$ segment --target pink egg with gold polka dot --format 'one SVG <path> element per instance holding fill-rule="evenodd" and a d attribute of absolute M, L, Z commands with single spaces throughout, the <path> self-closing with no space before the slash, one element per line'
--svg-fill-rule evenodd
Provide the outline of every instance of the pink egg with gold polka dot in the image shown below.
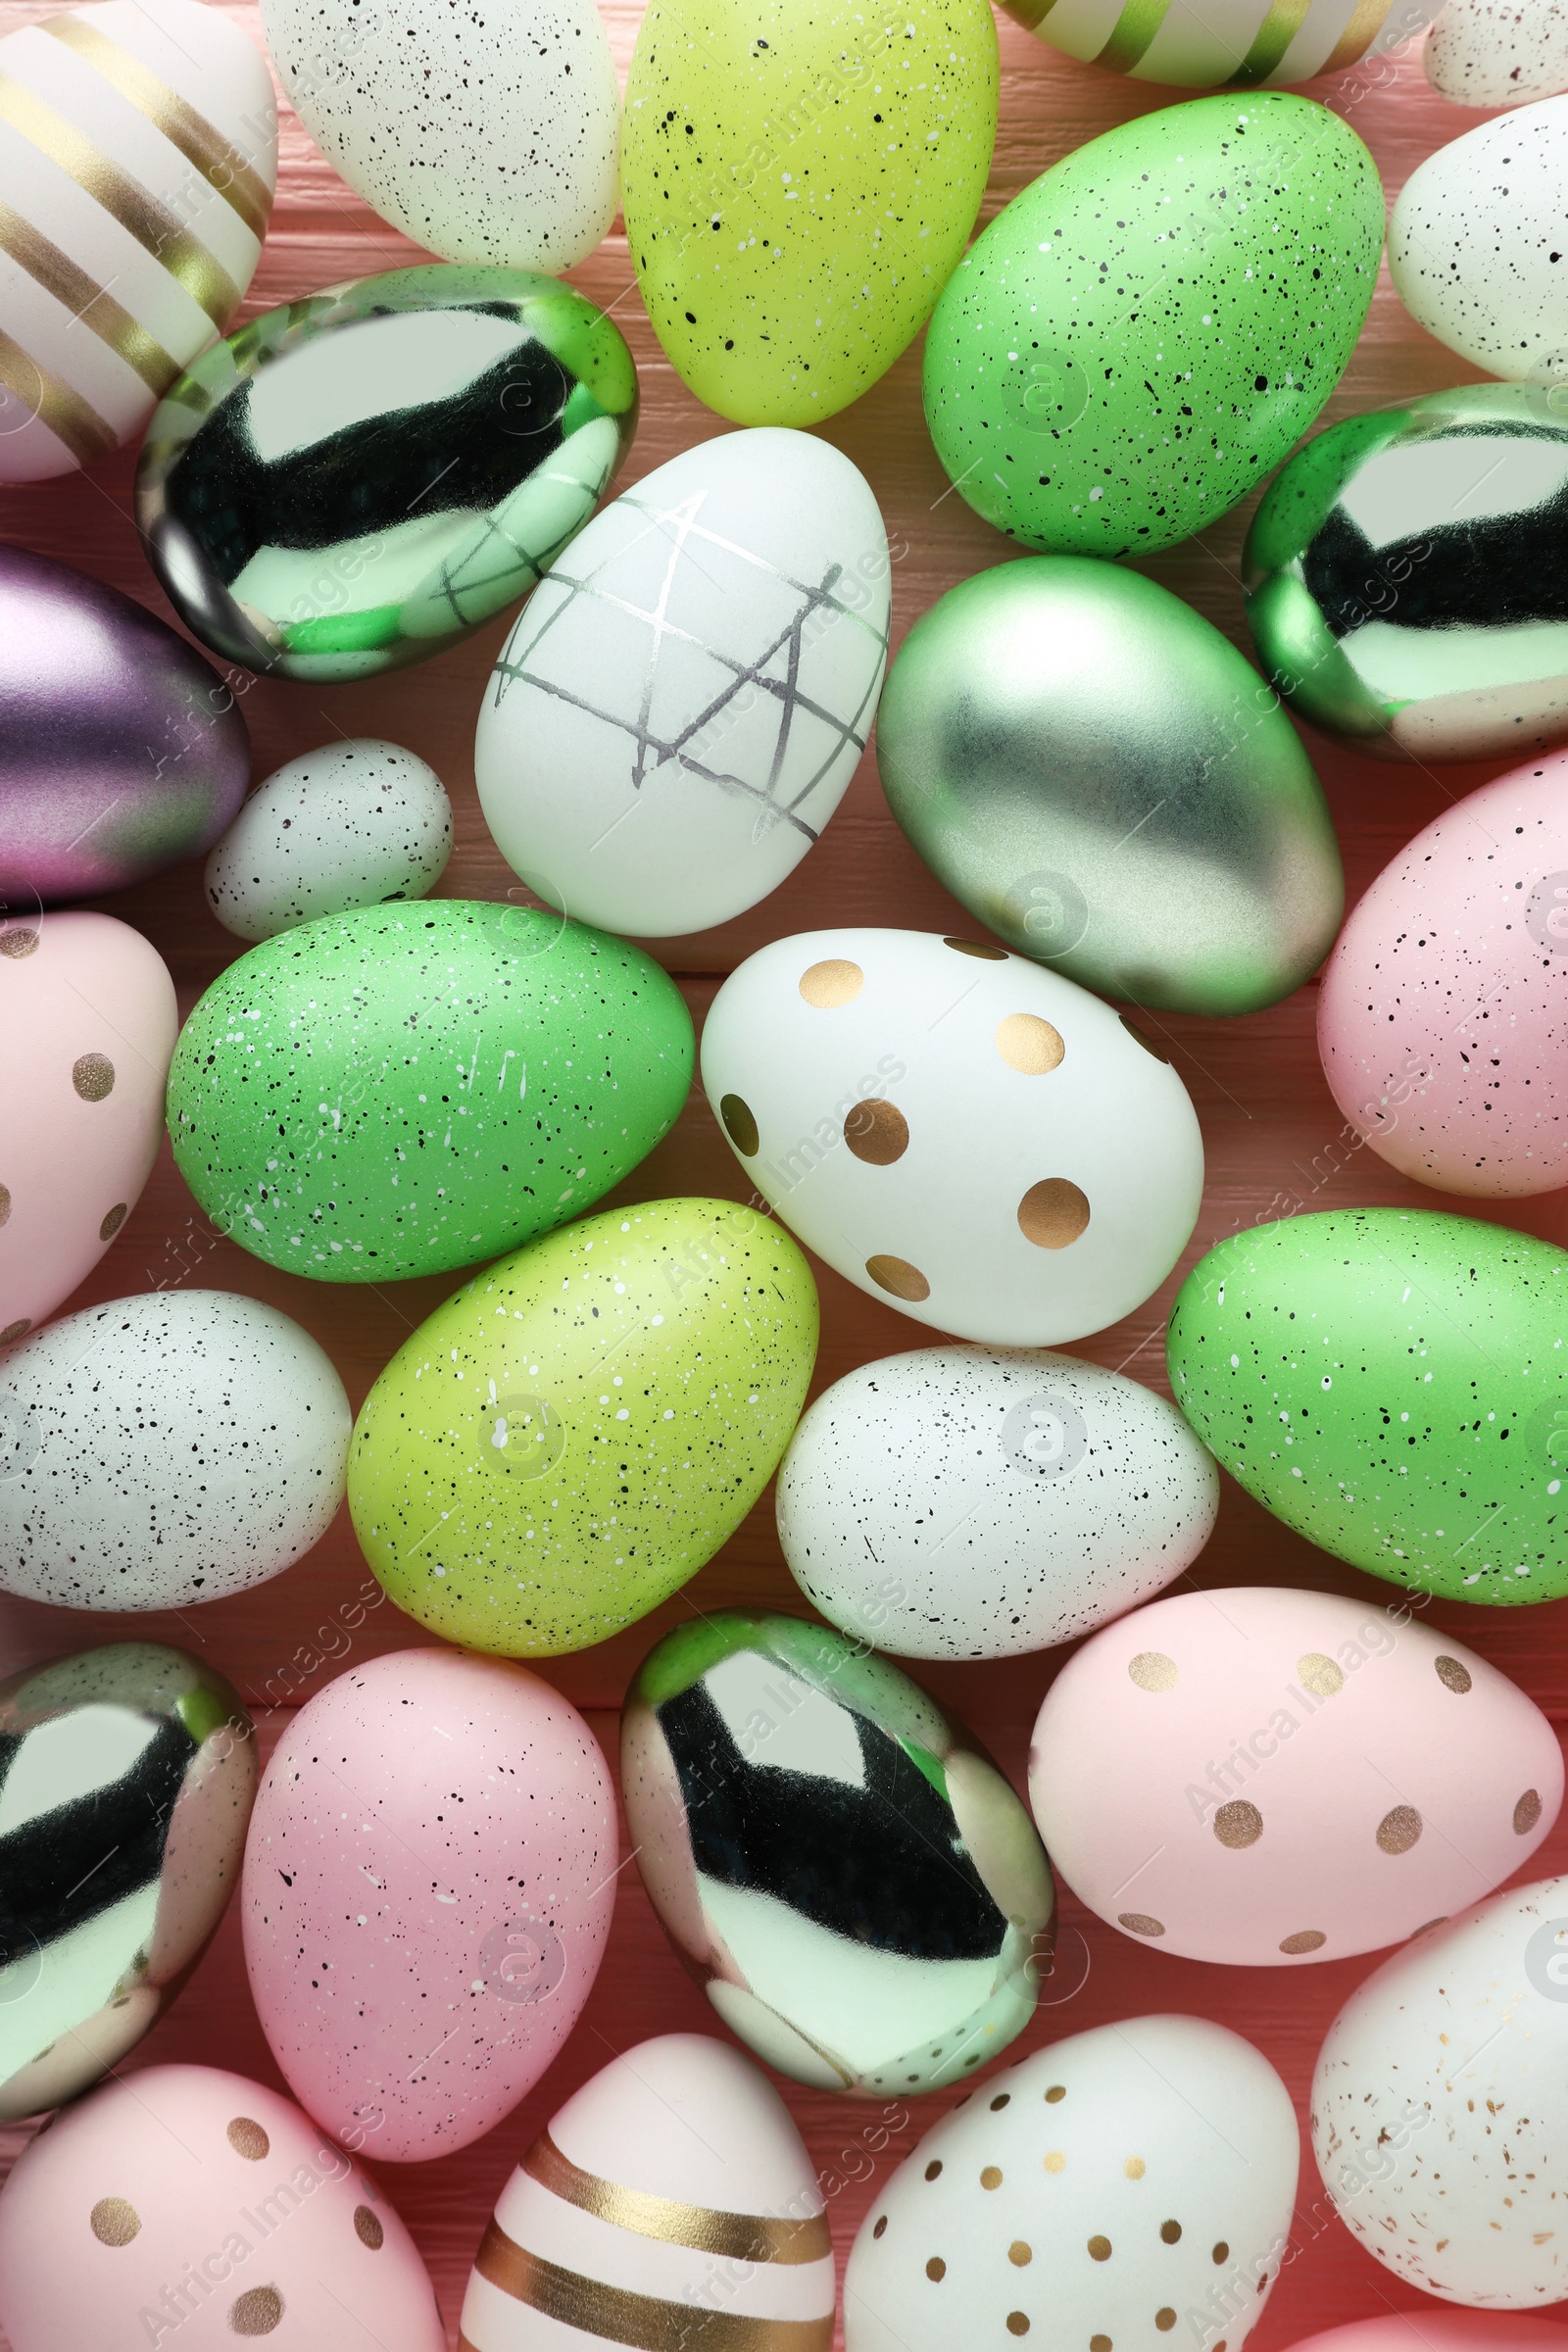
<path fill-rule="evenodd" d="M 1568 2352 L 1568 2327 L 1533 2318 L 1477 2311 L 1443 2311 L 1425 2302 L 1416 2310 L 1391 2311 L 1299 2339 L 1292 2352 Z"/>

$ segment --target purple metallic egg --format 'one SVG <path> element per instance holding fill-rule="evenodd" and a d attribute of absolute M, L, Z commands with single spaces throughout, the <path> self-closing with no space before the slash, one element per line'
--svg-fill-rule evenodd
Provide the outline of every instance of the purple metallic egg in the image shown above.
<path fill-rule="evenodd" d="M 119 591 L 42 556 L 0 546 L 0 902 L 13 912 L 118 891 L 205 853 L 237 815 L 250 776 L 248 728 L 230 689 L 198 654 L 160 620 Z"/>

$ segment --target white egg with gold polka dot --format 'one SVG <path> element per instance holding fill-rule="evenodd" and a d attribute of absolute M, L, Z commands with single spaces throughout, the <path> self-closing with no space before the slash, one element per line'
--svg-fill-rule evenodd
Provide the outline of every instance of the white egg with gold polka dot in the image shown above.
<path fill-rule="evenodd" d="M 1175 1069 L 1110 1006 L 1074 984 L 995 945 L 904 930 L 840 929 L 777 940 L 742 963 L 715 996 L 702 1039 L 702 1078 L 710 1102 L 749 1178 L 798 1237 L 860 1290 L 946 1333 L 1001 1345 L 1044 1346 L 1071 1340 L 1114 1323 L 1149 1299 L 1172 1270 L 1195 1225 L 1202 1187 L 1202 1148 L 1195 1109 Z"/>
<path fill-rule="evenodd" d="M 1336 1960 L 1393 1944 L 1483 1898 L 1529 1859 L 1551 1830 L 1562 1801 L 1565 1769 L 1556 1734 L 1543 1712 L 1507 1678 L 1451 1637 L 1414 1621 L 1409 1603 L 1267 1588 L 1168 1595 L 1103 1629 L 1077 1651 L 1053 1685 L 1038 1715 L 1030 1751 L 1030 1802 L 1054 1863 L 1088 1907 L 1131 1938 L 1202 1961 L 1282 1967 Z"/>
<path fill-rule="evenodd" d="M 1383 57 L 1426 30 L 1444 0 L 1005 0 L 1008 15 L 1061 53 L 1134 78 L 1187 89 L 1227 90 L 1288 86 Z"/>

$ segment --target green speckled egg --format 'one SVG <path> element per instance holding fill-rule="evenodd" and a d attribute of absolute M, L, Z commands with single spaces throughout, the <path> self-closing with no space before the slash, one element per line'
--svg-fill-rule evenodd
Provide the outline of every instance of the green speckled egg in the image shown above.
<path fill-rule="evenodd" d="M 1568 1594 L 1568 1251 L 1498 1225 L 1426 1211 L 1381 1208 L 1299 1216 L 1237 1235 L 1208 1252 L 1182 1285 L 1169 1325 L 1168 1357 L 1175 1398 L 1220 1462 L 1269 1510 L 1323 1548 L 1375 1575 L 1447 1598 L 1510 1606 Z"/>
<path fill-rule="evenodd" d="M 167 1115 L 176 1162 L 201 1206 L 223 1232 L 269 1263 L 317 1280 L 376 1282 L 452 1270 L 514 1247 L 579 1213 L 629 1172 L 674 1123 L 689 1090 L 695 1053 L 691 1021 L 677 988 L 659 964 L 618 938 L 529 909 L 495 904 L 443 901 L 365 909 L 318 919 L 264 942 L 229 967 L 201 998 L 180 1035 L 170 1076 Z"/>
<path fill-rule="evenodd" d="M 855 0 L 651 0 L 628 77 L 622 167 L 626 230 L 644 300 L 663 350 L 687 385 L 716 413 L 748 425 L 810 425 L 837 413 L 882 375 L 918 332 L 964 249 L 986 183 L 997 126 L 999 64 L 995 25 L 987 0 L 901 0 L 897 9 Z"/>
<path fill-rule="evenodd" d="M 1041 549 L 1114 557 L 1148 553 L 1181 540 L 1227 511 L 1263 479 L 1319 414 L 1348 360 L 1372 297 L 1383 236 L 1384 197 L 1371 154 L 1338 115 L 1297 95 L 1261 91 L 1246 98 L 1221 95 L 1174 106 L 1117 127 L 1067 156 L 1005 207 L 956 270 L 934 313 L 923 358 L 925 414 L 941 461 L 970 506 L 1006 534 Z"/>
<path fill-rule="evenodd" d="M 581 1649 L 636 1621 L 692 1576 L 738 1527 L 775 1468 L 803 1408 L 818 1339 L 818 1300 L 805 1255 L 781 1226 L 729 1201 L 683 1199 L 606 1212 L 531 1245 L 477 1275 L 406 1342 L 374 1385 L 355 1427 L 348 1490 L 355 1530 L 374 1573 L 399 1606 L 448 1641 L 519 1658 Z"/>

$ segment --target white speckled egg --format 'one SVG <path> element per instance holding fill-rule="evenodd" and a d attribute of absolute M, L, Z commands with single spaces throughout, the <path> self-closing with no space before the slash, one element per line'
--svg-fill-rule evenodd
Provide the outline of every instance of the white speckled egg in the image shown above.
<path fill-rule="evenodd" d="M 342 1498 L 352 1416 L 342 1382 L 320 1346 L 277 1308 L 235 1294 L 172 1289 L 120 1299 L 64 1318 L 23 1342 L 0 1362 L 0 1590 L 76 1609 L 171 1609 L 243 1591 L 279 1573 L 322 1537 Z"/>
<path fill-rule="evenodd" d="M 1568 1878 L 1556 1877 L 1503 1892 L 1427 1933 L 1363 1982 L 1340 2010 L 1322 2044 L 1311 2087 L 1311 2132 L 1319 2170 L 1345 2223 L 1373 2256 L 1413 2286 L 1450 2302 L 1515 2311 L 1561 2301 L 1568 2283 L 1568 2248 L 1560 2221 L 1568 2184 Z"/>
<path fill-rule="evenodd" d="M 305 127 L 353 191 L 416 244 L 448 261 L 517 267 L 557 274 L 585 259 L 610 228 L 618 201 L 619 96 L 608 37 L 594 0 L 505 0 L 481 14 L 437 0 L 404 0 L 393 38 L 382 14 L 351 0 L 262 0 L 262 29 L 287 95 Z"/>
<path fill-rule="evenodd" d="M 462 2313 L 461 2341 L 471 2352 L 533 2352 L 543 2344 L 678 2345 L 687 2341 L 832 2352 L 835 2296 L 831 2237 L 813 2166 L 786 2107 L 761 2073 L 730 2046 L 700 2034 L 676 2034 L 644 2042 L 614 2059 L 568 2099 L 526 2153 L 504 2188 L 477 2253 Z"/>
<path fill-rule="evenodd" d="M 1411 173 L 1394 207 L 1388 236 L 1388 262 L 1395 288 L 1420 325 L 1460 356 L 1505 379 L 1551 382 L 1568 376 L 1568 229 L 1564 225 L 1562 189 L 1568 171 L 1568 96 L 1525 107 L 1475 127 L 1430 156 Z"/>
<path fill-rule="evenodd" d="M 805 432 L 763 427 L 711 439 L 668 462 L 601 513 L 545 576 L 503 648 L 479 715 L 474 763 L 484 816 L 506 859 L 540 895 L 579 919 L 636 937 L 696 933 L 736 915 L 774 890 L 809 849 L 838 805 L 869 738 L 888 650 L 889 553 L 881 514 L 864 477 L 835 447 Z"/>
<path fill-rule="evenodd" d="M 1568 91 L 1568 9 L 1563 0 L 1448 0 L 1432 28 L 1423 56 L 1428 79 L 1441 94 L 1458 104 L 1478 108 L 1510 107 Z"/>
<path fill-rule="evenodd" d="M 945 1347 L 886 1358 L 858 1367 L 818 1397 L 800 1424 L 778 1475 L 776 1513 L 784 1557 L 803 1592 L 833 1624 L 896 1655 L 952 1659 L 997 1657 L 1045 1648 L 1079 1635 L 1164 1589 L 1204 1547 L 1218 1508 L 1216 1464 L 1174 1405 L 1130 1379 L 1060 1353 Z"/>
<path fill-rule="evenodd" d="M 1458 1643 L 1411 1621 L 1408 1607 L 1270 1588 L 1172 1594 L 1101 1631 L 1069 1660 L 1041 1706 L 1030 1750 L 1030 1802 L 1054 1861 L 1086 1904 L 1130 1936 L 1196 1959 L 1262 1966 L 1334 1959 L 1391 1944 L 1478 1899 L 1527 1861 L 1554 1825 L 1564 1792 L 1562 1752 L 1548 1720 L 1506 1677 Z"/>
<path fill-rule="evenodd" d="M 1056 974 L 994 945 L 893 929 L 841 929 L 777 940 L 747 959 L 720 988 L 708 1016 L 700 1051 L 703 1085 L 749 1178 L 802 1240 L 861 1290 L 938 1329 L 997 1346 L 1038 1346 L 1074 1339 L 1112 1323 L 1145 1301 L 1171 1271 L 1195 1225 L 1202 1185 L 1202 1147 L 1195 1111 L 1178 1075 L 1108 1004 Z"/>
<path fill-rule="evenodd" d="M 395 744 L 372 739 L 345 739 L 305 754 L 276 770 L 253 794 L 209 857 L 204 877 L 208 900 L 223 927 L 247 940 L 265 940 L 318 916 L 426 896 L 445 871 L 454 837 L 451 806 L 440 778 L 424 760 Z"/>
<path fill-rule="evenodd" d="M 847 2352 L 955 2352 L 955 2346 L 994 2346 L 1033 2333 L 1054 2347 L 1161 2352 L 1174 2341 L 1238 2347 L 1262 2312 L 1287 2245 L 1298 2167 L 1298 2128 L 1289 2094 L 1271 2066 L 1247 2040 L 1208 2021 L 1166 2014 L 1101 2026 L 1036 2052 L 978 2086 L 921 2140 L 869 2206 L 850 2258 L 844 2288 Z"/>

